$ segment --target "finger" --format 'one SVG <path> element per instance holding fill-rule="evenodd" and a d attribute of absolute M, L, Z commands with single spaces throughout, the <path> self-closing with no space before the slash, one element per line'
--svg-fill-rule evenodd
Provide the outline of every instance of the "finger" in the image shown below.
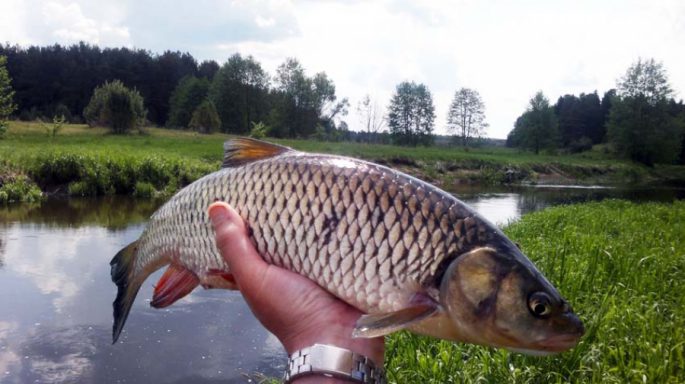
<path fill-rule="evenodd" d="M 222 255 L 229 265 L 231 271 L 242 290 L 250 290 L 252 285 L 263 280 L 263 276 L 268 268 L 268 265 L 256 251 L 247 234 L 243 220 L 235 210 L 227 204 L 223 202 L 215 202 L 209 206 L 208 212 L 216 234 L 216 241 L 217 247 Z"/>

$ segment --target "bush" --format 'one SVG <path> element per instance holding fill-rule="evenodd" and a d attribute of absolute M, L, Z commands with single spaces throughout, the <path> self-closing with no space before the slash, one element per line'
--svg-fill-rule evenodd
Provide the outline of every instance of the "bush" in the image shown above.
<path fill-rule="evenodd" d="M 261 122 L 255 123 L 256 122 L 251 122 L 252 127 L 250 132 L 249 137 L 257 139 L 261 139 L 266 137 L 270 129 L 267 125 L 260 121 Z"/>
<path fill-rule="evenodd" d="M 150 183 L 146 182 L 137 182 L 134 189 L 133 196 L 139 198 L 152 198 L 156 193 L 154 186 Z"/>
<path fill-rule="evenodd" d="M 193 113 L 189 126 L 192 129 L 201 133 L 207 134 L 216 131 L 221 125 L 221 121 L 214 105 L 211 101 L 205 100 L 199 105 Z"/>
<path fill-rule="evenodd" d="M 52 125 L 45 124 L 42 120 L 40 121 L 41 125 L 45 130 L 47 135 L 52 138 L 56 137 L 59 132 L 63 127 L 63 126 L 66 121 L 65 115 L 55 115 L 52 120 Z"/>
<path fill-rule="evenodd" d="M 68 195 L 71 196 L 85 197 L 86 196 L 97 196 L 97 189 L 95 186 L 84 181 L 79 181 L 77 182 L 73 182 L 68 185 Z"/>
<path fill-rule="evenodd" d="M 36 202 L 41 200 L 43 196 L 41 191 L 36 184 L 24 176 L 19 176 L 15 180 L 4 183 L 0 188 L 0 204 L 4 204 L 16 202 Z"/>
<path fill-rule="evenodd" d="M 27 163 L 27 173 L 42 186 L 49 187 L 68 185 L 68 194 L 76 196 L 89 196 L 119 194 L 135 194 L 138 189 L 145 189 L 139 183 L 149 184 L 155 192 L 162 191 L 166 195 L 171 195 L 179 188 L 189 184 L 206 174 L 214 170 L 213 165 L 176 160 L 155 156 L 141 158 L 125 156 L 98 156 L 56 152 L 40 154 Z"/>
<path fill-rule="evenodd" d="M 592 149 L 592 144 L 593 146 L 592 140 L 586 136 L 582 136 L 582 137 L 576 140 L 572 140 L 569 144 L 569 151 L 572 153 L 577 153 L 585 151 Z"/>
<path fill-rule="evenodd" d="M 95 89 L 89 103 L 84 110 L 83 114 L 85 119 L 89 126 L 104 126 L 112 128 L 114 133 L 123 133 L 131 129 L 137 125 L 142 125 L 145 121 L 146 112 L 144 105 L 143 98 L 137 90 L 127 88 L 119 79 L 114 81 L 105 83 Z"/>

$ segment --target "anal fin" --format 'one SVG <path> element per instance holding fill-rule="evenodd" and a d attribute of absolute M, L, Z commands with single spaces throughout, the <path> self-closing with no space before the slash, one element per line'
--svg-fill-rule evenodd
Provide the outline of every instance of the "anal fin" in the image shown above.
<path fill-rule="evenodd" d="M 383 336 L 408 327 L 438 312 L 440 308 L 438 304 L 431 300 L 422 297 L 417 300 L 413 299 L 407 307 L 395 312 L 362 315 L 356 323 L 353 333 L 353 337 L 358 338 L 370 338 Z"/>
<path fill-rule="evenodd" d="M 160 279 L 155 287 L 153 298 L 150 305 L 156 308 L 163 308 L 168 306 L 190 293 L 193 289 L 199 285 L 200 281 L 196 274 L 189 270 L 181 266 L 171 264 Z"/>

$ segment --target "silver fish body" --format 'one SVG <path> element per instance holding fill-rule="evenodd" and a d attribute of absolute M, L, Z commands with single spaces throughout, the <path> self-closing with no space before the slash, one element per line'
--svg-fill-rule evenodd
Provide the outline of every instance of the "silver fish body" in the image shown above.
<path fill-rule="evenodd" d="M 213 230 L 206 209 L 213 201 L 225 201 L 236 209 L 248 226 L 255 246 L 266 261 L 304 275 L 348 303 L 366 312 L 396 310 L 395 303 L 404 304 L 405 286 L 429 287 L 436 281 L 436 275 L 450 257 L 486 243 L 500 232 L 450 194 L 412 177 L 379 165 L 343 157 L 305 154 L 293 152 L 234 168 L 226 168 L 206 176 L 181 191 L 153 215 L 139 245 L 144 257 L 137 259 L 136 268 L 141 271 L 157 258 L 170 257 L 206 280 L 210 270 L 229 270 L 215 246 Z"/>
<path fill-rule="evenodd" d="M 171 300 L 164 301 L 165 306 L 186 294 L 198 283 L 206 287 L 237 289 L 233 282 L 220 276 L 230 276 L 230 271 L 216 247 L 214 233 L 207 212 L 208 205 L 216 201 L 225 201 L 236 209 L 245 222 L 255 247 L 266 261 L 307 277 L 343 301 L 369 314 L 397 314 L 397 327 L 385 327 L 379 333 L 360 331 L 360 335 L 373 336 L 404 328 L 443 338 L 497 345 L 518 345 L 501 336 L 495 342 L 468 335 L 480 331 L 454 324 L 462 319 L 451 319 L 445 297 L 456 297 L 477 302 L 497 296 L 500 289 L 493 285 L 509 275 L 501 271 L 515 270 L 522 281 L 533 281 L 537 290 L 544 290 L 559 303 L 564 302 L 554 288 L 502 232 L 452 195 L 418 179 L 381 165 L 346 157 L 304 153 L 277 146 L 266 147 L 267 155 L 249 159 L 239 159 L 241 147 L 261 146 L 260 142 L 245 140 L 228 145 L 227 166 L 198 180 L 180 191 L 155 213 L 135 246 L 122 250 L 112 262 L 112 277 L 121 289 L 114 304 L 115 314 L 114 338 L 118 336 L 140 284 L 153 271 L 167 264 L 197 279 Z M 476 264 L 463 263 L 464 269 L 450 268 L 462 256 L 487 250 Z M 416 303 L 417 294 L 421 301 L 435 304 L 411 314 L 401 312 Z M 454 288 L 446 273 L 449 268 L 466 286 Z M 371 318 L 368 323 L 372 329 L 377 319 Z M 491 266 L 486 270 L 478 270 L 480 264 Z"/>

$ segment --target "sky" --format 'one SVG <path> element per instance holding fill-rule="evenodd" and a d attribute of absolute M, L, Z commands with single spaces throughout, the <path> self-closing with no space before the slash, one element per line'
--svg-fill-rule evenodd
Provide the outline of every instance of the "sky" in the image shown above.
<path fill-rule="evenodd" d="M 446 114 L 455 92 L 463 86 L 477 90 L 485 103 L 489 137 L 505 138 L 535 92 L 542 91 L 553 103 L 561 95 L 598 92 L 599 96 L 612 87 L 638 57 L 655 59 L 664 65 L 677 99 L 685 98 L 685 1 L 678 0 L 480 1 L 475 0 L 433 1 L 392 0 L 378 1 L 349 0 L 185 1 L 153 0 L 0 0 L 0 42 L 24 45 L 72 44 L 83 41 L 105 47 L 125 46 L 160 53 L 166 50 L 189 52 L 199 61 L 211 59 L 223 64 L 231 54 L 253 55 L 271 75 L 287 57 L 296 57 L 310 75 L 323 71 L 335 82 L 338 98 L 347 97 L 350 103 L 349 114 L 343 118 L 354 131 L 362 128 L 361 117 L 356 111 L 358 104 L 367 93 L 384 111 L 398 83 L 412 81 L 426 84 L 432 93 L 436 109 L 435 132 L 446 135 Z"/>

